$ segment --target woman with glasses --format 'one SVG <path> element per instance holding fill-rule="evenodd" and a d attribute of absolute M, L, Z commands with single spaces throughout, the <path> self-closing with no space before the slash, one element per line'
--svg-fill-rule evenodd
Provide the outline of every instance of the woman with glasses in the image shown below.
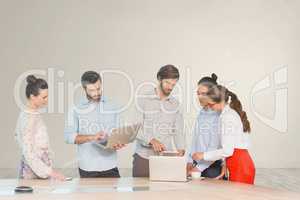
<path fill-rule="evenodd" d="M 255 167 L 252 159 L 248 151 L 249 147 L 250 122 L 248 120 L 246 112 L 243 111 L 241 103 L 238 98 L 237 95 L 222 86 L 219 85 L 210 87 L 206 95 L 208 103 L 208 107 L 215 111 L 220 112 L 221 132 L 221 147 L 216 150 L 201 152 L 194 152 L 191 159 L 198 161 L 213 161 L 221 159 L 226 159 L 226 166 L 229 172 L 229 181 L 240 182 L 250 184 L 254 184 L 255 174 Z"/>
<path fill-rule="evenodd" d="M 223 178 L 225 174 L 226 168 L 222 159 L 214 161 L 206 161 L 202 160 L 197 161 L 192 159 L 192 155 L 196 152 L 202 152 L 214 150 L 220 148 L 221 144 L 221 136 L 218 131 L 219 127 L 219 123 L 220 113 L 213 110 L 208 107 L 207 94 L 209 88 L 217 85 L 217 77 L 215 73 L 210 76 L 202 77 L 198 82 L 197 93 L 198 100 L 201 108 L 197 117 L 193 132 L 193 136 L 190 151 L 188 157 L 187 172 L 190 176 L 193 171 L 201 172 L 202 177 L 206 177 L 210 178 L 221 179 Z"/>

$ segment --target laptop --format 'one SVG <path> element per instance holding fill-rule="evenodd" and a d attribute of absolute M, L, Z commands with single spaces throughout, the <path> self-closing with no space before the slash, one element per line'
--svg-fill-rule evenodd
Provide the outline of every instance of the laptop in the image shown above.
<path fill-rule="evenodd" d="M 119 143 L 122 144 L 127 144 L 132 143 L 135 139 L 137 135 L 139 130 L 141 127 L 141 123 L 137 123 L 132 125 L 120 127 L 121 128 L 116 128 L 112 129 L 105 143 L 93 143 L 96 145 L 100 146 L 101 148 L 108 149 L 113 149 L 113 147 L 114 145 Z"/>
<path fill-rule="evenodd" d="M 186 158 L 183 156 L 176 156 L 170 155 L 172 156 L 167 156 L 161 155 L 163 156 L 150 156 L 149 159 L 149 170 L 150 180 L 153 181 L 160 181 L 181 182 L 186 182 L 187 180 L 186 167 Z"/>

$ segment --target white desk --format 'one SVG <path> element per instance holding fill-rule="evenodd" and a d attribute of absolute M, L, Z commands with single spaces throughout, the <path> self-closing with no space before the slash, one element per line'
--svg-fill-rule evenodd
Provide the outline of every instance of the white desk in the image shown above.
<path fill-rule="evenodd" d="M 255 199 L 278 199 L 283 200 L 300 199 L 300 194 L 296 193 L 242 184 L 234 183 L 226 181 L 220 181 L 207 179 L 205 180 L 196 180 L 185 183 L 167 182 L 149 182 L 149 180 L 145 178 L 122 178 L 118 179 L 110 178 L 103 178 L 99 179 L 75 179 L 72 181 L 59 183 L 48 180 L 22 180 L 19 182 L 15 179 L 4 179 L 0 180 L 0 200 L 18 199 L 27 200 L 38 199 L 53 200 L 57 199 L 70 200 L 68 199 L 77 200 L 149 200 L 161 200 L 203 200 L 226 199 L 236 199 L 240 200 Z M 23 185 L 32 186 L 34 189 L 34 193 L 30 194 L 15 194 L 13 190 L 18 185 Z"/>

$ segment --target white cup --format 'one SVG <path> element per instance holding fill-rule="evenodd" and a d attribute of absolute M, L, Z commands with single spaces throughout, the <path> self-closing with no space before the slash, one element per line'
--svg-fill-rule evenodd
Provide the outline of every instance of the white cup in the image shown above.
<path fill-rule="evenodd" d="M 195 171 L 191 172 L 191 175 L 192 179 L 200 179 L 201 177 L 201 172 L 199 171 Z"/>

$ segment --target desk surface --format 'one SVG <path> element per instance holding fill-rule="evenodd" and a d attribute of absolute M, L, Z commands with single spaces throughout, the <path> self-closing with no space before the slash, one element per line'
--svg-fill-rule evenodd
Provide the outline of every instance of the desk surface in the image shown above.
<path fill-rule="evenodd" d="M 170 182 L 151 182 L 145 178 L 128 178 L 122 178 L 118 179 L 114 178 L 86 179 L 77 179 L 67 182 L 56 182 L 49 180 L 28 180 L 4 179 L 0 180 L 0 200 L 19 199 L 25 200 L 38 199 L 52 200 L 57 199 L 62 199 L 66 200 L 70 199 L 75 200 L 112 200 L 110 199 L 119 200 L 148 200 L 158 199 L 177 200 L 200 199 L 208 199 L 212 200 L 217 199 L 237 199 L 241 200 L 254 199 L 289 199 L 287 200 L 295 199 L 300 200 L 300 194 L 296 193 L 249 185 L 208 179 L 202 180 L 195 180 L 184 183 Z M 18 185 L 32 186 L 35 191 L 31 194 L 15 194 L 13 190 Z"/>

